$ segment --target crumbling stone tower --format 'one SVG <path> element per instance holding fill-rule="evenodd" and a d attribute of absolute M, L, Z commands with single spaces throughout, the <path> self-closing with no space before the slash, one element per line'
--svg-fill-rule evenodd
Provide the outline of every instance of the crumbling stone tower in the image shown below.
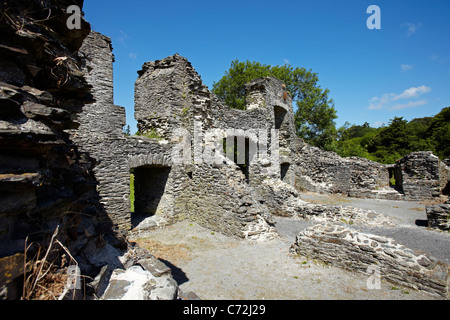
<path fill-rule="evenodd" d="M 245 173 L 234 161 L 227 158 L 222 143 L 227 137 L 228 128 L 237 136 L 243 131 L 243 139 L 257 143 L 260 129 L 266 129 L 267 142 L 257 145 L 270 152 L 269 142 L 277 147 L 288 148 L 289 127 L 285 121 L 293 117 L 289 97 L 283 93 L 282 83 L 275 79 L 261 79 L 251 84 L 248 91 L 254 96 L 259 95 L 259 104 L 253 99 L 247 111 L 232 109 L 220 102 L 208 89 L 187 60 L 177 54 L 160 61 L 148 62 L 143 67 L 136 82 L 135 114 L 141 136 L 126 137 L 120 132 L 126 120 L 123 108 L 113 104 L 112 93 L 112 55 L 109 39 L 93 31 L 86 39 L 81 51 L 86 58 L 85 74 L 88 81 L 93 87 L 92 94 L 94 103 L 85 107 L 79 116 L 80 127 L 72 136 L 82 150 L 93 156 L 97 161 L 93 171 L 97 182 L 97 190 L 106 214 L 114 224 L 125 230 L 133 228 L 139 214 L 138 222 L 146 217 L 156 216 L 160 219 L 170 222 L 187 218 L 213 230 L 239 237 L 258 237 L 272 234 L 274 230 L 271 218 L 271 208 L 263 197 L 262 181 L 272 178 L 280 181 L 281 170 L 278 158 L 257 158 L 252 164 L 248 163 Z M 189 162 L 177 163 L 173 157 L 173 151 L 180 146 L 179 129 L 184 129 L 192 138 L 201 137 L 202 144 L 191 143 L 192 150 L 203 153 L 209 145 L 220 160 L 213 163 L 205 161 L 199 162 L 195 152 Z M 135 213 L 130 212 L 130 170 L 135 174 Z M 274 102 L 282 109 L 284 117 L 279 117 L 273 106 Z M 272 135 L 271 129 L 284 129 L 284 135 Z M 217 129 L 212 141 L 207 140 L 207 133 Z M 274 94 L 269 91 L 276 87 L 279 93 Z"/>
<path fill-rule="evenodd" d="M 189 215 L 192 220 L 209 220 L 206 224 L 211 225 L 211 220 L 221 220 L 224 216 L 229 220 L 212 225 L 224 225 L 221 229 L 233 229 L 232 213 L 235 209 L 237 215 L 252 222 L 256 216 L 269 217 L 270 210 L 265 206 L 269 201 L 262 200 L 261 196 L 267 197 L 266 181 L 272 179 L 294 184 L 294 171 L 291 166 L 292 152 L 291 143 L 295 136 L 293 117 L 292 100 L 281 81 L 274 78 L 258 78 L 247 86 L 247 110 L 236 110 L 225 105 L 214 96 L 202 82 L 200 77 L 185 58 L 177 54 L 159 61 L 144 63 L 135 87 L 135 114 L 141 134 L 154 137 L 169 144 L 179 142 L 178 130 L 182 129 L 189 134 L 193 154 L 181 168 L 191 180 L 177 198 L 174 215 Z M 234 140 L 238 143 L 241 138 L 245 143 L 245 156 L 241 153 L 245 163 L 238 163 L 231 150 L 231 158 L 223 146 Z M 208 147 L 219 157 L 219 161 L 213 164 L 202 161 L 200 153 L 204 153 Z M 252 198 L 242 202 L 243 194 L 247 194 Z M 213 132 L 213 140 L 207 141 L 207 134 Z M 192 207 L 202 208 L 194 216 Z M 223 208 L 223 215 L 217 212 L 217 208 Z M 237 183 L 239 188 L 229 188 Z M 253 206 L 258 210 L 247 210 Z M 211 207 L 211 216 L 207 213 Z M 200 201 L 201 207 L 195 202 Z M 244 216 L 250 212 L 251 216 Z M 198 140 L 202 143 L 199 147 Z"/>

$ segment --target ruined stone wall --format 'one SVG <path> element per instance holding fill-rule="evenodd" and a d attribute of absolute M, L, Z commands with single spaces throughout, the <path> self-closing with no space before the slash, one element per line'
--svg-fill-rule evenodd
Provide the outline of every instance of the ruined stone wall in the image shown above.
<path fill-rule="evenodd" d="M 87 105 L 79 115 L 78 120 L 81 124 L 77 130 L 71 131 L 72 137 L 79 144 L 80 149 L 90 154 L 96 161 L 93 171 L 97 182 L 97 190 L 105 213 L 113 223 L 123 229 L 127 230 L 131 229 L 130 194 L 130 173 L 132 169 L 151 166 L 172 166 L 171 157 L 171 144 L 161 143 L 160 139 L 151 139 L 144 136 L 136 137 L 126 137 L 122 131 L 125 124 L 125 111 L 123 107 L 114 105 L 113 96 L 113 63 L 114 59 L 110 38 L 92 31 L 85 40 L 80 50 L 80 54 L 84 59 L 85 63 L 82 69 L 88 82 L 92 87 L 93 103 Z M 168 183 L 167 194 L 166 198 L 169 198 L 177 184 L 177 170 L 172 170 L 168 180 L 175 183 Z M 161 208 L 165 207 L 164 213 L 169 214 L 171 201 L 161 202 Z"/>
<path fill-rule="evenodd" d="M 402 170 L 402 188 L 406 198 L 413 200 L 422 200 L 431 199 L 440 195 L 440 162 L 438 157 L 429 152 L 414 152 L 399 160 L 396 165 Z"/>
<path fill-rule="evenodd" d="M 367 274 L 372 277 L 374 268 L 378 269 L 381 282 L 385 280 L 391 283 L 418 290 L 422 290 L 448 298 L 449 294 L 449 266 L 425 254 L 417 253 L 409 249 L 389 238 L 358 232 L 352 229 L 335 225 L 317 225 L 300 232 L 291 248 L 291 252 L 307 257 L 320 260 L 342 268 Z"/>
<path fill-rule="evenodd" d="M 91 32 L 86 38 L 80 50 L 80 54 L 84 59 L 85 63 L 82 70 L 86 77 L 87 82 L 92 86 L 92 96 L 93 103 L 86 105 L 78 116 L 80 127 L 76 130 L 71 131 L 72 138 L 79 145 L 81 150 L 88 153 L 96 162 L 93 170 L 97 183 L 96 188 L 99 194 L 100 200 L 104 207 L 105 213 L 114 212 L 114 223 L 118 225 L 127 224 L 125 213 L 129 211 L 129 197 L 129 177 L 127 160 L 124 154 L 125 139 L 122 132 L 122 128 L 125 124 L 125 109 L 113 104 L 113 64 L 114 58 L 110 39 L 96 32 Z"/>
<path fill-rule="evenodd" d="M 450 231 L 450 200 L 447 200 L 446 203 L 434 205 L 430 205 L 426 206 L 426 211 L 428 223 L 428 227 L 445 231 Z"/>
<path fill-rule="evenodd" d="M 248 182 L 245 175 L 234 162 L 226 158 L 223 149 L 223 141 L 227 135 L 227 129 L 252 130 L 255 134 L 259 128 L 269 128 L 274 118 L 264 110 L 247 111 L 235 110 L 223 105 L 202 83 L 201 79 L 186 59 L 177 54 L 159 61 L 145 63 L 136 82 L 136 101 L 135 114 L 141 133 L 156 133 L 162 140 L 170 142 L 181 142 L 177 129 L 184 129 L 189 135 L 189 143 L 192 153 L 186 162 L 172 165 L 172 169 L 180 172 L 183 185 L 172 197 L 174 204 L 174 219 L 188 218 L 212 229 L 231 236 L 250 237 L 260 234 L 272 232 L 270 215 L 266 207 L 254 199 L 259 196 Z M 211 164 L 203 155 L 207 147 L 218 155 L 220 161 Z M 220 129 L 212 140 L 208 140 L 207 133 L 215 129 Z M 250 169 L 252 180 L 255 175 L 254 171 Z M 251 135 L 252 140 L 258 136 Z M 201 144 L 195 144 L 198 139 Z M 173 183 L 169 183 L 169 189 Z"/>
<path fill-rule="evenodd" d="M 340 193 L 357 197 L 370 197 L 374 198 L 378 197 L 382 198 L 386 196 L 381 191 L 389 187 L 389 174 L 387 166 L 366 159 L 353 157 L 347 158 L 343 158 L 333 152 L 328 152 L 312 146 L 302 141 L 297 144 L 296 155 L 297 170 L 296 173 L 296 186 L 298 190 L 307 190 L 319 192 Z M 386 192 L 390 192 L 389 188 Z"/>
<path fill-rule="evenodd" d="M 213 120 L 206 118 L 210 102 L 210 92 L 202 82 L 200 77 L 195 71 L 188 60 L 177 54 L 161 60 L 148 62 L 143 65 L 142 70 L 138 71 L 139 76 L 135 85 L 135 117 L 138 122 L 138 130 L 143 134 L 152 132 L 169 141 L 177 128 L 187 128 L 192 135 L 194 115 L 199 119 L 204 122 Z"/>
<path fill-rule="evenodd" d="M 328 152 L 311 146 L 300 140 L 296 145 L 296 161 L 295 184 L 298 191 L 307 190 L 326 193 L 341 193 L 352 197 L 418 201 L 437 198 L 443 192 L 448 183 L 448 167 L 430 152 L 414 152 L 397 161 L 395 165 L 385 165 L 362 158 L 353 157 L 343 158 L 333 152 Z M 391 177 L 395 178 L 396 184 L 391 186 L 390 181 Z"/>

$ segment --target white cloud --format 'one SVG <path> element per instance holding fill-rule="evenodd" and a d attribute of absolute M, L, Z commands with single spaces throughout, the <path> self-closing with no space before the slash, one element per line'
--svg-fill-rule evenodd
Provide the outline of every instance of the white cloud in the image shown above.
<path fill-rule="evenodd" d="M 285 64 L 290 64 L 290 61 L 286 58 L 283 59 L 283 60 Z"/>
<path fill-rule="evenodd" d="M 131 39 L 131 37 L 123 31 L 121 30 L 119 30 L 120 35 L 119 36 L 117 39 L 118 42 L 123 45 L 126 46 L 126 44 L 127 40 Z"/>
<path fill-rule="evenodd" d="M 390 110 L 397 110 L 407 108 L 420 106 L 424 105 L 428 103 L 428 101 L 424 99 L 425 100 L 413 101 L 409 101 L 408 103 L 402 104 L 398 104 L 393 106 Z"/>
<path fill-rule="evenodd" d="M 130 54 L 129 52 L 129 57 L 134 60 L 137 59 L 137 54 L 131 52 Z"/>
<path fill-rule="evenodd" d="M 421 28 L 422 26 L 422 24 L 420 23 L 416 24 L 408 22 L 404 22 L 401 26 L 402 28 L 406 28 L 406 32 L 407 36 L 411 36 L 417 32 L 417 30 Z"/>
<path fill-rule="evenodd" d="M 447 63 L 448 59 L 449 58 L 443 58 L 438 55 L 434 53 L 433 53 L 430 58 L 431 61 L 441 63 Z"/>
<path fill-rule="evenodd" d="M 398 95 L 395 95 L 392 99 L 392 101 L 396 101 L 402 99 L 407 99 L 416 98 L 423 94 L 427 93 L 431 91 L 431 88 L 424 85 L 423 85 L 419 87 L 412 87 L 408 89 L 407 89 L 402 93 Z"/>
<path fill-rule="evenodd" d="M 387 104 L 390 101 L 395 94 L 391 93 L 386 93 L 381 96 L 381 98 L 375 97 L 373 97 L 370 101 L 371 103 L 369 107 L 368 108 L 373 110 L 382 109 L 386 103 Z"/>
<path fill-rule="evenodd" d="M 423 85 L 418 87 L 412 87 L 405 90 L 401 94 L 390 93 L 386 93 L 379 97 L 374 97 L 369 101 L 370 105 L 369 105 L 368 109 L 373 110 L 377 110 L 385 108 L 391 110 L 396 110 L 410 107 L 414 107 L 424 105 L 428 103 L 428 100 L 412 101 L 418 97 L 431 91 L 430 87 Z M 392 103 L 401 100 L 411 100 L 405 103 L 398 103 L 393 106 L 391 106 Z"/>
<path fill-rule="evenodd" d="M 413 65 L 405 64 L 401 64 L 401 70 L 405 72 L 408 71 L 412 70 L 413 69 Z"/>

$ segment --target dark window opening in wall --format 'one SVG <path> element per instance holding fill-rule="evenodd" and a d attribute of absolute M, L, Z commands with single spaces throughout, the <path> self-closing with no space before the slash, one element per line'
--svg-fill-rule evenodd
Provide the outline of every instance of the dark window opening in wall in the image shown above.
<path fill-rule="evenodd" d="M 446 185 L 444 189 L 442 190 L 442 194 L 445 195 L 450 196 L 450 180 Z"/>
<path fill-rule="evenodd" d="M 162 198 L 164 194 L 171 169 L 170 167 L 158 165 L 149 165 L 132 169 L 130 183 L 130 200 L 132 204 L 132 223 L 133 227 L 138 225 L 143 220 L 148 217 L 152 216 L 156 214 Z"/>
<path fill-rule="evenodd" d="M 274 107 L 275 123 L 275 129 L 277 129 L 279 130 L 283 128 L 284 120 L 286 116 L 287 112 L 284 108 L 277 106 Z"/>
<path fill-rule="evenodd" d="M 250 144 L 252 144 L 252 150 L 256 148 L 256 144 L 248 138 L 245 138 L 244 150 L 240 150 L 243 148 L 238 148 L 238 137 L 234 136 L 234 143 L 228 147 L 226 140 L 228 139 L 223 139 L 223 150 L 225 155 L 233 154 L 233 161 L 237 165 L 244 175 L 247 183 L 249 183 L 249 170 L 251 158 L 251 148 Z"/>
<path fill-rule="evenodd" d="M 283 165 L 282 163 L 280 167 L 281 175 L 281 180 L 284 182 L 290 167 L 290 163 L 283 163 Z"/>
<path fill-rule="evenodd" d="M 401 169 L 399 168 L 393 167 L 395 168 L 388 168 L 389 176 L 389 183 L 390 187 L 398 191 L 399 192 L 403 193 L 403 181 Z"/>

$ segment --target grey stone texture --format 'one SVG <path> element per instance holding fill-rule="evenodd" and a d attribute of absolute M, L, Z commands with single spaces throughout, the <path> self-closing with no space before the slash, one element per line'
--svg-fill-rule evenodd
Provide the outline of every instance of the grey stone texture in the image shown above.
<path fill-rule="evenodd" d="M 426 211 L 428 223 L 428 227 L 438 229 L 445 231 L 450 231 L 450 200 L 447 200 L 447 202 L 443 204 L 434 205 L 430 205 L 426 206 Z"/>
<path fill-rule="evenodd" d="M 296 136 L 292 100 L 283 83 L 275 78 L 258 78 L 246 86 L 246 110 L 236 110 L 227 106 L 211 93 L 187 59 L 177 54 L 161 60 L 144 63 L 135 85 L 135 116 L 141 136 L 124 136 L 125 108 L 114 105 L 113 82 L 113 57 L 111 39 L 92 30 L 83 18 L 81 30 L 69 30 L 66 25 L 67 16 L 64 9 L 74 3 L 82 7 L 82 1 L 20 1 L 2 1 L 1 6 L 11 19 L 0 20 L 2 35 L 0 73 L 0 257 L 0 270 L 23 251 L 27 235 L 33 235 L 30 240 L 45 246 L 57 225 L 61 225 L 58 237 L 76 259 L 83 274 L 96 279 L 91 287 L 97 294 L 119 299 L 134 295 L 144 299 L 175 298 L 176 287 L 163 266 L 142 252 L 138 253 L 127 243 L 126 235 L 140 219 L 146 223 L 145 229 L 187 219 L 225 235 L 254 240 L 271 238 L 276 235 L 272 214 L 332 222 L 344 220 L 355 223 L 376 224 L 391 223 L 381 216 L 376 217 L 370 212 L 354 208 L 330 207 L 306 203 L 298 197 L 302 190 L 345 194 L 358 197 L 423 200 L 432 199 L 448 192 L 448 161 L 442 162 L 429 152 L 414 153 L 389 166 L 358 158 L 345 158 L 310 146 Z M 16 268 L 17 278 L 0 281 L 1 296 L 16 299 L 19 291 L 11 285 L 24 273 Z M 130 172 L 135 174 L 135 214 L 130 212 Z M 136 291 L 128 292 L 125 287 L 137 284 Z M 439 209 L 430 209 L 430 222 Z M 55 15 L 45 20 L 49 8 Z M 135 255 L 131 260 L 120 258 L 124 255 Z M 390 186 L 390 177 L 395 177 L 396 185 Z M 112 275 L 117 287 L 107 281 Z M 23 21 L 19 31 L 17 21 Z"/>
<path fill-rule="evenodd" d="M 448 167 L 440 161 L 438 157 L 429 152 L 414 152 L 399 160 L 396 165 L 402 170 L 402 188 L 406 198 L 413 200 L 424 200 L 436 198 L 441 194 L 442 186 L 448 184 L 448 175 L 444 172 L 448 172 Z"/>
<path fill-rule="evenodd" d="M 245 237 L 274 232 L 270 214 L 296 216 L 304 207 L 295 199 L 302 190 L 347 194 L 351 196 L 390 199 L 428 199 L 440 195 L 435 185 L 442 185 L 443 166 L 436 157 L 426 152 L 408 156 L 393 167 L 360 158 L 342 158 L 335 154 L 312 147 L 296 136 L 292 100 L 283 83 L 275 78 L 259 78 L 246 86 L 246 110 L 231 109 L 215 97 L 202 82 L 200 77 L 187 59 L 177 54 L 164 59 L 145 63 L 139 72 L 135 87 L 135 116 L 141 136 L 125 137 L 122 132 L 125 121 L 124 109 L 113 104 L 112 63 L 113 57 L 109 38 L 92 31 L 84 42 L 80 52 L 87 62 L 83 71 L 92 87 L 93 103 L 83 109 L 79 116 L 80 127 L 71 134 L 82 150 L 99 160 L 93 170 L 98 183 L 97 188 L 108 217 L 119 227 L 128 230 L 132 227 L 129 200 L 129 172 L 134 169 L 136 188 L 136 214 L 147 216 L 157 215 L 168 222 L 188 218 L 212 229 L 229 235 Z M 229 150 L 222 148 L 225 144 L 245 142 L 246 152 L 241 152 L 237 159 L 230 158 Z M 398 185 L 390 187 L 390 178 L 394 174 Z M 411 167 L 419 173 L 410 178 Z M 209 154 L 215 156 L 212 161 L 205 157 Z"/>
<path fill-rule="evenodd" d="M 305 190 L 323 193 L 339 193 L 353 197 L 395 200 L 409 200 L 418 201 L 435 199 L 441 195 L 449 181 L 448 166 L 430 152 L 414 152 L 397 161 L 395 165 L 385 165 L 362 158 L 353 157 L 343 158 L 335 153 L 321 150 L 303 142 L 298 144 L 296 155 L 297 170 L 295 174 L 296 178 L 296 188 L 300 191 Z M 390 185 L 390 177 L 395 177 L 396 185 Z"/>
<path fill-rule="evenodd" d="M 76 261 L 86 279 L 100 276 L 76 298 L 85 299 L 93 298 L 90 291 L 99 292 L 104 290 L 112 271 L 106 267 L 125 268 L 119 258 L 130 249 L 123 232 L 116 228 L 121 224 L 112 221 L 106 213 L 113 212 L 119 216 L 129 212 L 129 202 L 122 200 L 129 194 L 128 175 L 120 175 L 128 170 L 128 159 L 122 156 L 123 145 L 137 150 L 143 144 L 136 140 L 125 144 L 121 140 L 125 113 L 123 108 L 113 107 L 112 61 L 111 44 L 108 38 L 90 32 L 90 26 L 81 16 L 81 29 L 69 30 L 66 25 L 67 18 L 66 9 L 71 5 L 82 7 L 83 1 L 50 1 L 14 0 L 0 3 L 2 13 L 8 12 L 8 19 L 0 19 L 0 28 L 2 34 L 0 72 L 0 299 L 19 299 L 22 295 L 24 272 L 31 271 L 24 267 L 24 259 L 30 267 L 39 250 L 45 253 L 51 236 L 57 230 L 56 238 L 65 248 L 54 246 L 47 259 L 64 271 L 63 259 L 67 260 L 66 249 Z M 67 289 L 60 299 L 73 299 L 72 292 Z M 158 148 L 158 144 L 147 147 L 145 152 Z M 117 152 L 109 157 L 101 157 L 112 150 Z M 114 194 L 111 190 L 121 186 L 125 187 Z M 105 172 L 114 165 L 118 170 Z M 107 135 L 112 138 L 103 140 Z M 119 177 L 117 185 L 115 175 Z"/>
<path fill-rule="evenodd" d="M 86 80 L 93 85 L 94 103 L 84 109 L 79 118 L 81 125 L 73 134 L 81 149 L 99 160 L 94 169 L 98 191 L 107 214 L 114 223 L 126 230 L 134 227 L 129 208 L 129 171 L 135 171 L 136 215 L 143 215 L 142 220 L 155 215 L 167 223 L 188 218 L 216 231 L 239 237 L 264 237 L 274 232 L 271 215 L 308 217 L 371 222 L 374 215 L 354 208 L 331 208 L 298 202 L 298 192 L 304 190 L 345 194 L 357 197 L 424 200 L 438 196 L 448 178 L 448 168 L 429 152 L 415 153 L 390 166 L 359 158 L 341 158 L 335 153 L 323 151 L 309 145 L 295 135 L 292 101 L 282 82 L 274 78 L 257 79 L 247 85 L 246 110 L 231 109 L 215 97 L 202 82 L 200 77 L 187 59 L 177 54 L 164 59 L 145 63 L 139 72 L 135 87 L 135 116 L 141 136 L 125 137 L 121 130 L 126 121 L 123 108 L 114 105 L 111 79 L 113 58 L 109 39 L 93 31 L 85 40 L 80 53 L 86 58 Z M 222 143 L 232 136 L 245 140 L 247 149 L 245 170 L 227 156 Z M 204 157 L 207 152 L 216 156 L 212 162 Z M 395 176 L 396 186 L 390 186 L 390 179 Z M 187 145 L 188 154 L 181 149 Z"/>
<path fill-rule="evenodd" d="M 442 296 L 448 299 L 449 295 L 449 268 L 447 264 L 438 261 L 434 258 L 427 255 L 417 253 L 397 243 L 393 239 L 359 232 L 350 228 L 329 224 L 319 224 L 304 230 L 298 235 L 295 242 L 291 247 L 291 252 L 299 255 L 326 262 L 339 267 L 367 274 L 368 276 L 373 276 L 373 267 L 379 270 L 380 281 L 384 280 L 397 285 L 425 291 Z"/>

